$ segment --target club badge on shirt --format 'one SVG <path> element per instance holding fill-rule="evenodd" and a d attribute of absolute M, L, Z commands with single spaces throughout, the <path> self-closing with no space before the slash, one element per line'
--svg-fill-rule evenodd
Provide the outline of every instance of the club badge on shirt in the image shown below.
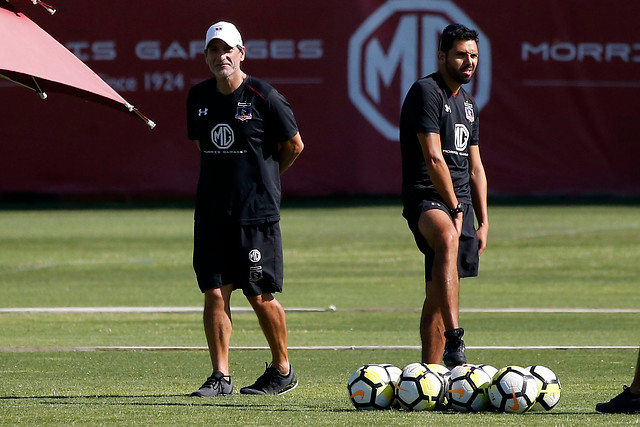
<path fill-rule="evenodd" d="M 238 102 L 237 107 L 235 118 L 236 119 L 242 121 L 246 121 L 251 119 L 252 117 L 252 108 L 251 103 L 248 103 Z"/>
<path fill-rule="evenodd" d="M 474 122 L 475 118 L 474 114 L 473 105 L 471 102 L 467 101 L 464 102 L 465 115 L 468 121 L 472 123 Z"/>

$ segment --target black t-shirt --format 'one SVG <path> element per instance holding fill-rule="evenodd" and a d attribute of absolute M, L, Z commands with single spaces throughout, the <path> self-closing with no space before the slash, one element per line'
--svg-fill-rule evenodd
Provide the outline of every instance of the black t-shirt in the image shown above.
<path fill-rule="evenodd" d="M 453 94 L 439 74 L 435 73 L 417 80 L 409 90 L 402 106 L 400 122 L 400 142 L 402 158 L 402 172 L 403 176 L 402 189 L 403 201 L 406 208 L 425 199 L 442 201 L 432 182 L 427 170 L 424 156 L 416 133 L 436 133 L 440 135 L 443 155 L 449 169 L 457 198 L 461 202 L 469 202 L 471 198 L 469 182 L 469 146 L 478 145 L 479 122 L 478 111 L 474 100 L 462 87 L 457 95 Z"/>
<path fill-rule="evenodd" d="M 280 217 L 279 209 L 281 192 L 279 169 L 278 143 L 291 139 L 298 131 L 295 119 L 289 103 L 272 87 L 262 80 L 248 76 L 239 88 L 228 96 L 218 92 L 216 80 L 213 78 L 200 83 L 191 88 L 187 101 L 187 116 L 188 138 L 200 141 L 201 155 L 201 166 L 197 190 L 195 220 L 212 221 L 216 224 L 255 224 L 278 221 Z"/>

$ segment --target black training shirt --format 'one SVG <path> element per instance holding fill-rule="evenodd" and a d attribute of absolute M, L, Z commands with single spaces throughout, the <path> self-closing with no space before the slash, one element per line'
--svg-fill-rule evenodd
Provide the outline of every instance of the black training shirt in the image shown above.
<path fill-rule="evenodd" d="M 197 190 L 195 219 L 215 222 L 221 224 L 255 224 L 278 221 L 281 190 L 280 182 L 278 144 L 292 138 L 298 131 L 295 119 L 289 103 L 272 86 L 257 78 L 248 76 L 241 86 L 231 94 L 225 95 L 219 92 L 214 78 L 201 82 L 190 89 L 187 101 L 187 116 L 188 138 L 200 141 L 201 155 L 201 166 Z"/>
<path fill-rule="evenodd" d="M 443 155 L 449 169 L 457 198 L 461 202 L 470 202 L 471 198 L 469 182 L 469 146 L 478 144 L 479 120 L 477 107 L 472 97 L 462 87 L 455 96 L 438 73 L 434 73 L 416 81 L 409 90 L 402 106 L 400 122 L 400 142 L 402 158 L 402 194 L 405 207 L 415 204 L 424 199 L 441 200 L 440 196 L 436 190 L 427 171 L 424 155 L 416 133 L 436 133 L 440 135 Z"/>

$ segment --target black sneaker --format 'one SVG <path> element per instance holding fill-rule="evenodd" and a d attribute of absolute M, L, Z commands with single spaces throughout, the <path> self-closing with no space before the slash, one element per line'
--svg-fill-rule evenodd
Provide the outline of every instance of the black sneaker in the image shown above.
<path fill-rule="evenodd" d="M 233 394 L 233 388 L 231 378 L 226 376 L 229 379 L 225 379 L 225 375 L 219 371 L 215 371 L 196 392 L 191 393 L 190 397 L 204 397 L 225 396 Z"/>
<path fill-rule="evenodd" d="M 451 330 L 445 331 L 444 334 L 446 341 L 443 356 L 443 364 L 450 369 L 453 367 L 461 365 L 466 363 L 465 349 L 465 345 L 462 339 L 464 332 L 464 328 L 457 328 Z"/>
<path fill-rule="evenodd" d="M 601 413 L 633 413 L 640 412 L 640 394 L 633 394 L 628 386 L 623 386 L 623 392 L 618 395 L 606 403 L 598 403 L 596 406 L 596 412 Z"/>
<path fill-rule="evenodd" d="M 266 395 L 280 395 L 288 392 L 296 388 L 298 384 L 298 381 L 291 366 L 289 374 L 286 376 L 282 375 L 279 371 L 267 363 L 266 370 L 256 381 L 253 385 L 241 388 L 240 393 L 243 394 Z"/>

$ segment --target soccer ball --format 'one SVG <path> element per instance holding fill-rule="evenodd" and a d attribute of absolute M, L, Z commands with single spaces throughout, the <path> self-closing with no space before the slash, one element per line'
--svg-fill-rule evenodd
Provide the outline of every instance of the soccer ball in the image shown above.
<path fill-rule="evenodd" d="M 491 383 L 491 379 L 487 373 L 481 369 L 475 366 L 457 366 L 451 370 L 450 382 L 448 392 L 449 405 L 454 409 L 460 412 L 479 412 L 486 409 L 489 405 L 487 394 L 487 389 Z"/>
<path fill-rule="evenodd" d="M 534 377 L 537 382 L 539 393 L 535 403 L 531 410 L 534 411 L 544 410 L 548 411 L 555 407 L 559 401 L 560 398 L 561 388 L 560 382 L 555 373 L 550 369 L 544 366 L 538 365 L 534 365 L 526 368 Z"/>
<path fill-rule="evenodd" d="M 413 411 L 434 410 L 442 398 L 445 389 L 444 382 L 441 376 L 437 373 L 428 368 L 426 364 L 420 363 L 413 363 L 403 368 L 400 380 L 396 388 L 396 399 L 402 409 Z"/>
<path fill-rule="evenodd" d="M 379 364 L 377 365 L 381 367 L 385 370 L 386 370 L 395 391 L 395 386 L 397 386 L 400 380 L 400 377 L 402 373 L 402 370 L 394 365 L 390 364 Z"/>
<path fill-rule="evenodd" d="M 394 365 L 390 364 L 379 364 L 379 366 L 386 370 L 389 376 L 391 384 L 394 392 L 393 401 L 391 405 L 392 408 L 397 409 L 399 405 L 395 397 L 395 391 L 400 379 L 402 372 L 402 370 Z"/>
<path fill-rule="evenodd" d="M 445 379 L 448 384 L 448 382 L 451 372 L 448 368 L 443 365 L 432 363 L 434 364 L 427 364 L 426 366 L 431 370 L 437 373 L 444 379 Z"/>
<path fill-rule="evenodd" d="M 534 404 L 538 395 L 538 386 L 536 380 L 527 369 L 517 366 L 508 366 L 499 370 L 494 376 L 488 393 L 490 402 L 501 411 L 513 413 L 522 413 L 530 409 Z"/>
<path fill-rule="evenodd" d="M 394 400 L 394 387 L 386 369 L 379 365 L 373 364 L 369 364 L 360 367 L 353 373 L 348 382 L 348 387 L 349 399 L 356 409 L 364 410 L 385 409 L 389 408 L 392 404 Z"/>
<path fill-rule="evenodd" d="M 498 371 L 498 369 L 491 365 L 487 364 L 479 364 L 475 365 L 471 365 L 481 369 L 486 372 L 489 376 L 491 379 Z"/>
<path fill-rule="evenodd" d="M 436 410 L 443 410 L 448 408 L 448 394 L 451 371 L 446 367 L 442 365 L 438 364 L 427 364 L 427 367 L 431 370 L 439 374 L 443 381 L 444 391 L 441 398 L 436 407 Z"/>

